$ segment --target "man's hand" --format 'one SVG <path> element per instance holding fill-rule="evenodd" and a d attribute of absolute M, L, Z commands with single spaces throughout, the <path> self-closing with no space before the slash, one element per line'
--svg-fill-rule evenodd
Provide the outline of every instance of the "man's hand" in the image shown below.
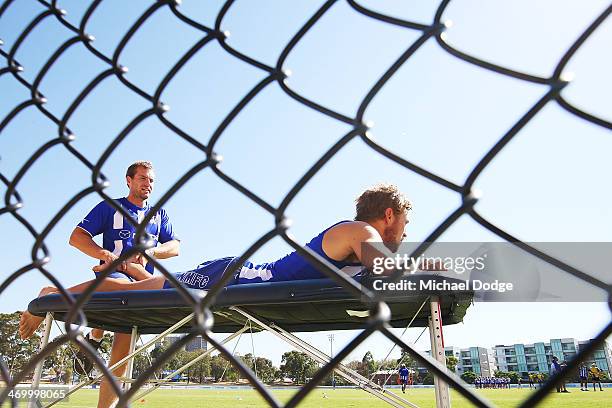
<path fill-rule="evenodd" d="M 142 267 L 146 267 L 148 260 L 144 254 L 140 253 L 137 254 L 128 259 L 128 263 L 135 263 L 141 265 Z M 150 248 L 144 251 L 150 257 L 154 257 L 154 248 Z"/>
<path fill-rule="evenodd" d="M 102 267 L 102 271 L 119 257 L 107 250 L 102 250 L 100 259 L 105 263 L 101 265 L 98 265 Z M 116 269 L 119 271 L 125 271 L 127 262 L 125 261 L 124 261 L 119 264 L 118 264 Z M 95 269 L 93 271 L 97 272 Z"/>
<path fill-rule="evenodd" d="M 122 271 L 134 279 L 134 280 L 138 281 L 151 278 L 153 275 L 148 272 L 143 266 L 137 263 L 125 262 L 125 267 Z M 101 272 L 106 269 L 108 264 L 100 264 L 102 265 L 96 265 L 91 269 L 95 272 Z"/>

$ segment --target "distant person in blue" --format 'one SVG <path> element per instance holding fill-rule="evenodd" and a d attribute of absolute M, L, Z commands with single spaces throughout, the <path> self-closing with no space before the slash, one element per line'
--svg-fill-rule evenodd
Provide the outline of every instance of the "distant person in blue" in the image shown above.
<path fill-rule="evenodd" d="M 588 371 L 587 367 L 585 363 L 581 363 L 579 367 L 579 374 L 581 391 L 589 391 L 588 388 Z"/>
<path fill-rule="evenodd" d="M 155 176 L 152 164 L 147 161 L 137 161 L 128 167 L 126 173 L 126 181 L 129 191 L 127 196 L 114 200 L 131 218 L 131 222 L 107 202 L 103 201 L 96 205 L 74 229 L 68 242 L 83 253 L 99 260 L 101 267 L 111 263 L 126 251 L 133 247 L 136 228 L 134 224 L 141 222 L 151 209 L 148 200 L 154 188 Z M 147 225 L 145 229 L 154 246 L 146 251 L 148 255 L 157 259 L 162 259 L 178 256 L 180 243 L 175 235 L 167 213 L 164 209 L 160 209 Z M 121 263 L 116 270 L 108 275 L 108 280 L 116 280 L 121 282 L 141 281 L 153 277 L 154 268 L 141 253 L 132 258 Z M 74 363 L 75 370 L 80 374 L 88 375 L 94 364 L 80 351 Z M 89 343 L 97 350 L 100 346 L 105 331 L 99 329 L 94 329 L 85 336 Z M 93 239 L 102 233 L 102 246 L 98 245 Z M 125 336 L 129 344 L 129 334 L 116 334 L 114 338 L 120 341 L 121 336 Z M 130 273 L 126 272 L 129 262 L 142 268 L 130 268 Z M 96 275 L 100 272 L 97 268 Z"/>
<path fill-rule="evenodd" d="M 402 364 L 400 369 L 399 370 L 399 377 L 401 385 L 402 392 L 405 393 L 406 386 L 408 383 L 409 371 L 406 367 L 405 364 Z"/>
<path fill-rule="evenodd" d="M 354 221 L 341 221 L 325 229 L 306 244 L 308 248 L 338 268 L 342 273 L 358 279 L 364 270 L 373 268 L 375 259 L 390 257 L 396 252 L 405 236 L 404 230 L 408 222 L 408 212 L 411 208 L 411 204 L 395 185 L 381 184 L 365 190 L 356 200 L 356 215 Z M 327 276 L 321 272 L 305 258 L 295 251 L 275 261 L 256 265 L 248 261 L 241 265 L 236 265 L 237 257 L 228 257 L 203 262 L 193 270 L 175 273 L 174 277 L 187 288 L 206 290 L 219 281 L 228 270 L 233 272 L 228 285 L 323 278 Z M 151 276 L 138 280 L 147 272 L 140 262 L 127 262 L 124 272 L 136 280 L 122 279 L 106 279 L 96 290 L 101 292 L 114 291 L 169 289 L 173 288 L 163 275 Z M 43 320 L 26 311 L 22 315 L 19 329 L 21 338 L 30 337 Z M 103 408 L 111 406 L 117 399 L 105 378 L 102 382 L 98 406 Z M 73 293 L 80 293 L 90 286 L 93 281 L 89 281 L 67 289 Z M 112 360 L 127 355 L 127 348 L 120 353 L 115 353 L 118 344 L 113 344 Z M 441 265 L 421 265 L 421 270 L 440 270 Z M 57 288 L 47 287 L 42 290 L 39 296 L 57 292 Z M 116 376 L 121 376 L 126 371 L 124 366 L 113 371 Z M 94 272 L 104 270 L 105 264 L 94 266 Z M 382 270 L 384 275 L 394 272 L 395 268 Z M 384 243 L 383 247 L 373 245 L 377 243 Z M 364 246 L 371 250 L 363 251 Z"/>

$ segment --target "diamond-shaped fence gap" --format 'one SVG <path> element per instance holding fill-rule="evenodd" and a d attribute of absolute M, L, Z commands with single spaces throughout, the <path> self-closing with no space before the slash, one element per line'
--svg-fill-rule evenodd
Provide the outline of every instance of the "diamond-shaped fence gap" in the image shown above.
<path fill-rule="evenodd" d="M 313 100 L 327 108 L 349 116 L 355 115 L 360 103 L 373 85 L 412 43 L 420 36 L 421 32 L 389 25 L 366 17 L 352 9 L 348 4 L 343 2 L 334 4 L 303 37 L 289 54 L 282 68 L 291 70 L 291 76 L 285 81 L 288 87 L 302 96 Z M 317 55 L 317 64 L 312 64 L 312 55 Z M 346 30 L 338 29 L 347 26 Z"/>
<path fill-rule="evenodd" d="M 607 267 L 610 252 L 612 252 L 612 243 L 608 242 L 538 242 L 530 243 L 534 248 L 592 276 L 612 286 L 612 277 Z M 566 273 L 561 269 L 546 262 L 530 254 L 521 254 L 521 258 L 528 259 L 537 269 L 542 283 L 543 290 L 548 290 L 552 293 L 559 293 L 564 295 L 567 300 L 581 300 L 590 299 L 594 302 L 597 301 L 606 302 L 608 295 L 605 290 L 591 285 L 587 285 L 581 280 Z M 572 293 L 575 289 L 579 293 Z"/>
<path fill-rule="evenodd" d="M 150 107 L 150 103 L 127 88 L 113 75 L 103 80 L 90 92 L 76 108 L 68 121 L 68 126 L 74 134 L 76 138 L 71 144 L 90 161 L 95 164 L 107 147 L 117 136 L 136 116 Z M 88 84 L 84 82 L 79 85 L 83 90 Z M 121 167 L 125 167 L 124 163 Z"/>
<path fill-rule="evenodd" d="M 8 52 L 8 51 L 17 40 L 20 34 L 35 17 L 47 9 L 43 5 L 36 1 L 13 1 L 4 11 L 4 12 L 0 17 L 0 38 L 5 42 L 3 49 Z"/>
<path fill-rule="evenodd" d="M 231 35 L 227 40 L 227 44 L 236 50 L 270 66 L 275 66 L 277 60 L 287 43 L 303 25 L 311 15 L 315 13 L 321 5 L 321 2 L 314 2 L 306 0 L 279 3 L 272 0 L 268 0 L 261 2 L 234 2 L 222 22 L 222 30 L 229 31 Z M 255 14 L 259 15 L 257 19 L 251 18 Z"/>
<path fill-rule="evenodd" d="M 14 178 L 22 167 L 35 152 L 46 143 L 53 139 L 57 139 L 57 127 L 43 115 L 40 112 L 35 106 L 29 106 L 18 113 L 7 125 L 3 130 L 3 134 L 0 140 L 0 152 L 1 157 L 0 164 L 0 173 L 10 180 Z"/>
<path fill-rule="evenodd" d="M 102 172 L 110 180 L 115 181 L 105 193 L 121 194 L 125 193 L 127 188 L 125 182 L 126 161 L 124 157 L 130 157 L 126 162 L 131 162 L 145 158 L 153 162 L 158 173 L 163 178 L 166 189 L 155 191 L 160 198 L 162 193 L 176 182 L 181 176 L 198 163 L 205 159 L 203 153 L 194 148 L 184 140 L 168 129 L 155 117 L 148 117 L 131 130 L 111 154 L 109 158 L 103 165 Z M 181 157 L 180 161 L 170 161 L 167 157 Z"/>
<path fill-rule="evenodd" d="M 168 7 L 162 7 L 154 12 L 138 29 L 130 39 L 119 57 L 119 64 L 128 67 L 129 71 L 125 76 L 130 82 L 152 95 L 163 78 L 174 65 L 195 43 L 205 36 L 204 33 L 178 20 Z M 205 75 L 204 71 L 200 75 Z"/>
<path fill-rule="evenodd" d="M 464 214 L 439 237 L 437 241 L 440 242 L 506 242 L 504 240 L 475 221 L 468 214 Z"/>
<path fill-rule="evenodd" d="M 64 42 L 75 35 L 74 33 L 58 23 L 53 15 L 50 15 L 41 20 L 25 37 L 19 45 L 14 57 L 25 69 L 19 74 L 29 82 L 32 83 L 49 58 Z M 8 52 L 12 51 L 13 47 L 16 43 L 6 44 L 2 47 Z M 3 16 L 2 20 L 6 19 Z"/>
<path fill-rule="evenodd" d="M 352 220 L 355 214 L 354 201 L 357 192 L 377 183 L 384 182 L 394 182 L 413 204 L 413 210 L 409 214 L 410 222 L 406 228 L 407 240 L 412 241 L 424 240 L 439 224 L 443 220 L 460 206 L 461 198 L 459 194 L 431 182 L 425 178 L 375 153 L 359 139 L 350 142 L 331 159 L 311 180 L 300 192 L 288 207 L 286 215 L 294 221 L 290 232 L 298 238 L 305 238 L 340 220 Z M 308 214 L 317 214 L 317 224 L 313 225 Z M 427 218 L 436 222 L 426 222 Z M 326 197 L 318 200 L 317 197 Z"/>
<path fill-rule="evenodd" d="M 376 0 L 354 0 L 355 3 L 365 9 L 370 10 L 376 13 L 410 22 L 426 25 L 430 25 L 434 19 L 435 14 L 439 6 L 439 2 L 399 2 L 386 0 L 382 1 Z"/>
<path fill-rule="evenodd" d="M 82 171 L 75 173 L 74 168 L 79 168 L 80 162 L 59 144 L 50 148 L 30 166 L 17 185 L 17 190 L 23 200 L 23 207 L 17 212 L 29 221 L 35 229 L 41 232 L 44 228 L 59 211 L 71 198 L 90 184 L 89 174 Z M 70 184 L 64 184 L 61 180 L 71 180 Z M 67 241 L 63 239 L 59 244 L 64 246 Z M 54 168 L 54 173 L 49 172 L 48 168 Z"/>
<path fill-rule="evenodd" d="M 0 123 L 5 120 L 8 114 L 14 111 L 15 108 L 23 102 L 31 100 L 31 95 L 27 88 L 20 83 L 16 81 L 12 75 L 8 73 L 0 76 L 0 92 L 3 96 L 0 99 Z"/>
<path fill-rule="evenodd" d="M 10 240 L 13 240 L 26 243 L 23 250 L 16 251 L 12 250 L 5 246 L 0 253 L 3 260 L 2 268 L 0 268 L 0 276 L 3 281 L 20 268 L 32 262 L 30 251 L 31 246 L 34 244 L 34 238 L 30 233 L 20 222 L 10 215 L 0 217 L 0 227 L 4 231 L 10 231 Z M 2 303 L 2 312 L 12 312 L 21 307 L 21 303 L 24 293 L 31 293 L 34 297 L 38 294 L 37 290 L 35 294 L 30 281 L 19 280 L 15 282 L 11 287 L 2 294 L 2 298 L 8 301 Z M 41 277 L 39 273 L 34 279 L 39 280 Z M 41 282 L 37 282 L 35 286 L 37 288 Z M 20 282 L 18 286 L 16 282 Z"/>
<path fill-rule="evenodd" d="M 612 101 L 609 90 L 612 89 L 612 60 L 609 56 L 601 52 L 612 37 L 612 20 L 607 19 L 588 39 L 571 59 L 564 70 L 573 76 L 569 85 L 563 91 L 562 96 L 570 103 L 580 109 L 607 121 L 612 123 L 612 115 L 610 108 Z"/>
<path fill-rule="evenodd" d="M 565 114 L 557 104 L 548 104 L 487 167 L 476 181 L 475 187 L 483 192 L 483 196 L 475 208 L 479 214 L 507 232 L 524 241 L 611 241 L 612 214 L 608 204 L 612 198 L 610 190 L 599 186 L 602 175 L 612 173 L 612 168 L 607 154 L 612 148 L 612 140 L 606 130 Z M 558 126 L 554 132 L 550 127 L 550 120 Z M 527 196 L 528 201 L 518 199 Z"/>
<path fill-rule="evenodd" d="M 559 60 L 566 50 L 584 30 L 609 4 L 606 0 L 591 0 L 579 3 L 560 4 L 553 0 L 540 1 L 536 3 L 525 0 L 521 0 L 510 3 L 496 4 L 479 0 L 464 0 L 450 3 L 444 13 L 443 18 L 453 21 L 453 26 L 446 31 L 447 42 L 458 50 L 489 62 L 511 69 L 544 77 L 550 76 Z M 519 20 L 521 29 L 517 31 L 516 24 Z M 478 8 L 478 15 L 469 11 Z"/>
<path fill-rule="evenodd" d="M 269 202 L 278 205 L 300 177 L 334 144 L 351 129 L 348 125 L 331 119 L 316 112 L 286 96 L 276 85 L 272 84 L 261 92 L 232 122 L 222 135 L 214 149 L 224 155 L 224 159 L 219 168 L 243 185 L 252 186 L 252 191 Z M 284 106 L 283 115 L 278 115 L 273 106 Z"/>
<path fill-rule="evenodd" d="M 506 77 L 472 66 L 445 53 L 436 43 L 427 42 L 399 70 L 373 99 L 364 115 L 375 124 L 370 133 L 377 143 L 410 161 L 458 184 L 462 183 L 481 158 L 499 139 L 548 89 L 545 87 Z M 505 101 L 504 108 L 500 108 L 500 99 Z"/>
<path fill-rule="evenodd" d="M 130 28 L 152 3 L 147 1 L 135 1 L 125 2 L 121 0 L 105 0 L 99 3 L 89 20 L 85 31 L 95 37 L 94 47 L 102 53 L 110 58 L 124 36 Z M 122 10 L 118 14 L 117 10 Z"/>
<path fill-rule="evenodd" d="M 268 74 L 264 71 L 260 70 L 233 57 L 223 50 L 215 40 L 207 44 L 189 60 L 173 78 L 163 92 L 161 99 L 170 106 L 170 111 L 165 114 L 166 118 L 175 125 L 202 143 L 207 145 L 209 140 L 220 124 L 249 91 Z M 225 137 L 222 133 L 221 140 Z M 256 96 L 255 101 L 260 97 Z M 249 109 L 248 105 L 245 111 Z"/>
<path fill-rule="evenodd" d="M 188 0 L 182 2 L 178 9 L 182 14 L 191 19 L 198 22 L 198 23 L 210 28 L 214 28 L 216 19 L 219 13 L 226 2 L 226 0 L 211 0 L 203 2 L 196 0 Z"/>
<path fill-rule="evenodd" d="M 181 238 L 181 256 L 163 261 L 164 265 L 169 265 L 169 271 L 184 271 L 195 268 L 200 262 L 227 256 L 241 256 L 248 247 L 273 227 L 273 217 L 259 206 L 220 179 L 209 169 L 205 169 L 190 179 L 168 202 L 164 207 L 170 216 L 176 233 Z M 155 164 L 159 177 L 167 178 L 162 162 Z M 154 193 L 155 198 L 161 195 L 160 189 Z M 233 252 L 227 253 L 228 242 Z M 191 228 L 179 228 L 190 224 Z M 246 246 L 240 246 L 239 242 L 244 242 Z"/>
<path fill-rule="evenodd" d="M 41 81 L 39 89 L 44 94 L 47 99 L 45 107 L 58 118 L 62 118 L 71 104 L 92 80 L 105 70 L 109 69 L 108 65 L 95 56 L 80 43 L 73 45 L 65 51 L 60 57 L 51 67 Z"/>

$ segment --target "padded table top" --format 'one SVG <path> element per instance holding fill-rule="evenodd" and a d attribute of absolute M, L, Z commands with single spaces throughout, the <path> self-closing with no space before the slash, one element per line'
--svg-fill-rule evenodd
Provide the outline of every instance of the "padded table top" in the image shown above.
<path fill-rule="evenodd" d="M 234 285 L 225 288 L 218 294 L 211 308 L 215 316 L 214 332 L 223 333 L 235 332 L 245 324 L 246 318 L 229 307 L 238 306 L 258 318 L 275 323 L 286 330 L 293 332 L 362 329 L 367 318 L 356 316 L 355 311 L 365 311 L 369 309 L 365 298 L 353 295 L 331 279 L 304 280 Z M 140 333 L 160 333 L 191 313 L 193 309 L 174 288 L 165 290 L 143 291 L 103 292 L 94 293 L 83 309 L 88 320 L 88 326 L 102 328 L 110 331 L 130 333 L 132 326 L 137 326 Z M 389 324 L 393 327 L 405 327 L 429 294 L 439 296 L 443 325 L 461 322 L 474 297 L 472 292 L 455 292 L 395 291 L 385 295 L 384 299 L 391 311 L 392 316 Z M 53 311 L 55 320 L 64 321 L 68 305 L 59 294 L 45 296 L 31 301 L 27 309 L 32 313 L 40 316 Z M 411 327 L 424 327 L 428 325 L 429 308 L 427 304 L 419 313 Z M 401 280 L 417 282 L 435 277 L 429 274 L 414 274 Z M 191 329 L 188 323 L 176 332 L 187 332 Z M 194 295 L 205 296 L 205 291 L 193 290 Z M 456 279 L 444 278 L 448 281 L 462 282 Z"/>

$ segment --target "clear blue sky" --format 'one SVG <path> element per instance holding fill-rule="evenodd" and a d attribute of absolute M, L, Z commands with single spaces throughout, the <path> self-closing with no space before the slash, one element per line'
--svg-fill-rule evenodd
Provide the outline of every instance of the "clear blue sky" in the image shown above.
<path fill-rule="evenodd" d="M 476 185 L 484 194 L 477 211 L 523 241 L 612 241 L 612 194 L 610 187 L 612 139 L 609 132 L 567 113 L 553 102 L 531 121 L 478 178 Z M 496 74 L 456 59 L 430 40 L 401 68 L 369 105 L 365 117 L 374 122 L 374 139 L 394 152 L 456 183 L 462 183 L 478 160 L 548 89 Z M 275 82 L 264 89 L 224 131 L 215 150 L 225 158 L 220 168 L 272 204 L 277 206 L 295 182 L 349 127 L 294 101 Z M 417 37 L 419 33 L 366 18 L 341 1 L 334 5 L 288 56 L 284 67 L 293 71 L 287 82 L 294 91 L 351 117 L 374 82 Z M 560 56 L 607 5 L 606 1 L 563 2 L 539 1 L 492 2 L 471 0 L 452 2 L 443 18 L 454 23 L 446 33 L 448 42 L 461 50 L 516 70 L 544 76 L 551 75 Z M 383 158 L 357 139 L 340 151 L 297 196 L 286 213 L 294 220 L 290 233 L 303 243 L 336 220 L 353 218 L 353 198 L 365 187 L 380 181 L 395 182 L 414 201 L 414 210 L 407 231 L 410 242 L 422 240 L 461 203 L 459 196 Z M 241 253 L 273 225 L 273 218 L 206 169 L 188 182 L 165 206 L 182 241 L 182 256 L 164 262 L 170 270 L 187 270 L 205 259 Z M 165 89 L 161 99 L 171 107 L 166 117 L 202 143 L 206 143 L 225 116 L 266 73 L 230 56 L 214 41 L 198 52 Z M 590 338 L 611 318 L 606 304 L 514 304 L 478 304 L 470 308 L 464 323 L 444 329 L 446 345 L 466 346 L 538 341 L 562 337 Z M 228 43 L 239 51 L 272 66 L 289 40 L 322 3 L 311 1 L 273 2 L 235 2 L 221 26 L 232 34 Z M 106 193 L 120 198 L 127 191 L 122 177 L 128 164 L 137 159 L 149 159 L 156 165 L 157 179 L 153 202 L 204 156 L 151 117 L 134 129 L 102 168 L 111 183 Z M 129 70 L 127 78 L 151 94 L 172 65 L 204 34 L 178 21 L 166 7 L 157 11 L 132 38 L 119 59 Z M 78 108 L 68 123 L 77 138 L 72 145 L 95 163 L 108 145 L 131 120 L 150 106 L 112 76 L 99 85 Z M 25 205 L 19 212 L 40 231 L 67 200 L 91 184 L 89 170 L 60 145 L 43 154 L 18 185 Z M 563 94 L 577 106 L 609 120 L 612 58 L 609 51 L 612 21 L 605 22 L 566 67 L 576 76 Z M 59 118 L 86 84 L 107 67 L 80 44 L 71 47 L 46 75 L 40 87 L 48 99 L 47 108 Z M 13 119 L 0 135 L 0 172 L 11 179 L 37 147 L 58 135 L 56 127 L 35 108 L 28 108 Z M 47 268 L 68 286 L 91 278 L 92 260 L 66 244 L 72 228 L 101 198 L 90 194 L 66 213 L 46 241 L 53 258 Z M 93 46 L 110 56 L 125 32 L 152 1 L 106 1 L 95 12 L 86 30 L 97 38 Z M 51 53 L 72 34 L 51 17 L 32 31 L 15 56 L 25 68 L 23 76 L 31 82 Z M 28 262 L 33 239 L 17 221 L 7 214 L 0 217 L 3 234 L 1 280 Z M 0 20 L 0 35 L 8 51 L 21 31 L 43 7 L 35 0 L 23 0 L 13 3 Z M 0 297 L 0 312 L 23 309 L 46 281 L 34 270 L 19 279 Z M 439 2 L 368 2 L 360 3 L 392 16 L 429 24 Z M 500 239 L 464 216 L 441 237 L 447 241 L 496 241 Z M 0 118 L 28 96 L 26 89 L 10 75 L 0 76 Z M 193 19 L 211 27 L 223 2 L 184 1 L 181 10 Z M 270 357 L 277 365 L 285 348 L 268 334 L 255 336 L 257 353 Z M 254 261 L 272 260 L 285 254 L 290 248 L 277 238 L 255 253 Z M 368 349 L 379 359 L 387 353 L 386 341 L 376 335 L 350 356 L 359 360 Z M 70 21 L 77 25 L 89 1 L 60 1 Z M 328 348 L 327 333 L 304 334 L 312 344 Z M 356 332 L 336 332 L 336 349 L 355 336 Z M 250 352 L 250 342 L 244 341 L 238 352 Z M 420 330 L 410 330 L 406 339 L 413 340 Z M 425 336 L 417 346 L 428 349 Z"/>

